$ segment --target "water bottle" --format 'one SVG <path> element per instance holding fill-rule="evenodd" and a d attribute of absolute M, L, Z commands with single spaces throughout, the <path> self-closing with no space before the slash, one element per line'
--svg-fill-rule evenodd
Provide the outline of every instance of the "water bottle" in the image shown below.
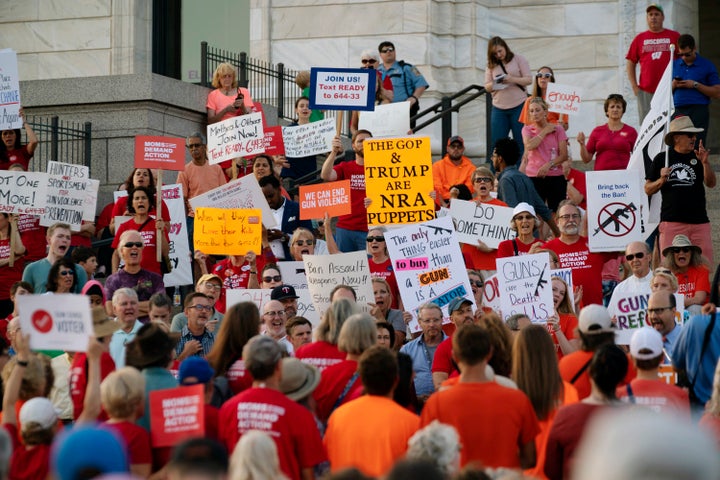
<path fill-rule="evenodd" d="M 552 149 L 551 147 L 550 159 L 551 164 L 557 156 L 557 149 L 553 147 Z M 551 170 L 558 168 L 554 165 L 552 165 L 550 169 Z"/>
<path fill-rule="evenodd" d="M 174 290 L 173 301 L 173 305 L 178 308 L 181 304 L 181 296 L 180 291 L 178 286 L 176 286 Z"/>

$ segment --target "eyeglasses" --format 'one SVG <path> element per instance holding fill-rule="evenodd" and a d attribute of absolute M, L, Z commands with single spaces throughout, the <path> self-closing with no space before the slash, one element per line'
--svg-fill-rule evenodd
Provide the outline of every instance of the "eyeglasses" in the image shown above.
<path fill-rule="evenodd" d="M 380 242 L 384 242 L 385 240 L 383 236 L 368 236 L 366 240 L 368 243 L 372 243 L 373 241 Z"/>
<path fill-rule="evenodd" d="M 493 178 L 489 177 L 477 177 L 474 179 L 474 183 L 491 183 L 493 182 Z"/>
<path fill-rule="evenodd" d="M 140 248 L 144 247 L 143 242 L 128 242 L 124 244 L 123 247 L 128 248 Z"/>
<path fill-rule="evenodd" d="M 194 309 L 198 311 L 199 312 L 204 310 L 205 311 L 210 311 L 214 308 L 213 307 L 209 305 L 205 305 L 195 304 L 197 305 L 192 305 L 186 308 Z"/>
<path fill-rule="evenodd" d="M 278 276 L 265 276 L 261 279 L 266 283 L 275 282 L 280 282 L 282 279 L 280 275 L 276 275 Z"/>
<path fill-rule="evenodd" d="M 674 307 L 667 306 L 669 307 L 648 308 L 647 310 L 647 314 L 661 314 L 666 310 L 670 310 Z"/>
<path fill-rule="evenodd" d="M 395 50 L 394 47 L 387 47 L 381 50 L 380 49 L 380 53 L 384 53 L 393 52 Z"/>
<path fill-rule="evenodd" d="M 518 220 L 522 221 L 527 220 L 534 220 L 535 217 L 534 217 L 530 215 L 519 215 L 515 217 L 514 216 L 514 220 Z"/>
<path fill-rule="evenodd" d="M 295 244 L 299 246 L 303 246 L 305 245 L 310 246 L 314 245 L 315 241 L 311 239 L 305 240 L 300 239 L 295 241 Z"/>
<path fill-rule="evenodd" d="M 378 61 L 372 58 L 370 59 L 362 59 L 361 62 L 363 64 L 374 64 Z"/>
<path fill-rule="evenodd" d="M 64 270 L 59 272 L 59 274 L 62 276 L 66 276 L 70 275 L 71 276 L 75 274 L 76 273 L 72 270 Z"/>
<path fill-rule="evenodd" d="M 200 148 L 205 145 L 201 144 L 190 144 L 186 146 L 188 147 L 186 148 L 191 149 L 196 148 Z"/>
<path fill-rule="evenodd" d="M 672 247 L 671 249 L 672 253 L 687 253 L 691 251 L 691 248 L 689 247 Z"/>
<path fill-rule="evenodd" d="M 564 220 L 568 220 L 572 219 L 575 220 L 579 220 L 581 217 L 581 215 L 576 213 L 577 214 L 567 214 L 559 216 L 558 218 Z"/>
<path fill-rule="evenodd" d="M 536 76 L 538 78 L 552 78 L 553 74 L 551 73 L 537 73 Z"/>
<path fill-rule="evenodd" d="M 286 312 L 284 310 L 280 310 L 278 311 L 270 311 L 263 313 L 264 316 L 268 316 L 271 317 L 276 316 L 280 317 L 285 316 Z"/>
<path fill-rule="evenodd" d="M 637 252 L 639 253 L 631 254 L 627 254 L 625 257 L 625 259 L 629 262 L 635 259 L 635 258 L 640 259 L 644 258 L 645 257 L 645 253 L 643 252 Z"/>
<path fill-rule="evenodd" d="M 222 285 L 211 283 L 205 283 L 204 286 L 209 289 L 216 290 L 220 290 L 222 289 Z"/>

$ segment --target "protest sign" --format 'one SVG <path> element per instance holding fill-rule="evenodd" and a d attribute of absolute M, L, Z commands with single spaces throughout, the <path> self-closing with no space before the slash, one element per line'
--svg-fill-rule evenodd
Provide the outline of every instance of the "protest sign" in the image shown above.
<path fill-rule="evenodd" d="M 278 226 L 273 214 L 254 175 L 247 175 L 190 199 L 189 203 L 194 210 L 200 207 L 208 207 L 230 209 L 251 209 L 256 208 L 262 210 L 262 216 L 263 224 L 267 228 L 273 228 Z"/>
<path fill-rule="evenodd" d="M 337 217 L 343 215 L 351 214 L 350 191 L 350 179 L 333 182 L 311 185 L 301 185 L 299 190 L 300 220 L 323 219 L 326 212 L 332 217 Z"/>
<path fill-rule="evenodd" d="M 501 311 L 500 294 L 497 273 L 484 280 L 483 287 L 483 306 L 491 309 L 497 312 Z"/>
<path fill-rule="evenodd" d="M 270 300 L 271 289 L 230 289 L 226 291 L 226 308 L 241 302 L 254 302 L 262 313 L 262 306 Z M 307 319 L 311 322 L 313 329 L 319 325 L 320 317 L 311 299 L 310 291 L 306 288 L 296 288 L 296 293 L 299 298 L 297 300 L 297 316 L 301 316 Z"/>
<path fill-rule="evenodd" d="M 194 244 L 194 249 L 199 250 L 206 254 L 235 255 L 244 255 L 250 251 L 257 253 L 261 252 L 261 211 L 257 209 L 230 209 L 204 208 L 195 209 Z"/>
<path fill-rule="evenodd" d="M 282 126 L 276 126 L 264 127 L 264 153 L 268 155 L 285 155 L 285 149 L 283 141 Z"/>
<path fill-rule="evenodd" d="M 34 172 L 10 171 L 0 171 L 0 212 L 11 214 L 20 214 L 41 215 L 45 212 L 47 197 L 48 176 L 46 173 Z"/>
<path fill-rule="evenodd" d="M 643 195 L 639 170 L 610 170 L 586 172 L 587 185 L 588 225 L 589 248 L 591 252 L 623 251 L 628 244 L 634 241 L 642 241 L 642 233 L 640 217 L 641 196 Z"/>
<path fill-rule="evenodd" d="M 191 385 L 152 391 L 149 394 L 151 443 L 153 447 L 171 447 L 188 438 L 201 437 L 205 436 L 204 393 L 204 384 Z"/>
<path fill-rule="evenodd" d="M 83 208 L 84 206 L 82 221 L 95 222 L 95 217 L 97 202 L 97 197 L 99 189 L 100 181 L 92 178 L 87 180 L 88 184 L 83 203 Z"/>
<path fill-rule="evenodd" d="M 165 222 L 169 224 L 168 236 L 169 240 L 169 258 L 172 265 L 172 272 L 163 275 L 163 283 L 167 287 L 193 284 L 191 254 L 188 240 L 184 199 L 181 183 L 162 186 L 162 198 L 168 209 L 171 218 Z"/>
<path fill-rule="evenodd" d="M 547 253 L 535 254 L 501 258 L 496 259 L 499 292 L 502 292 L 500 299 L 502 316 L 504 320 L 515 314 L 521 313 L 526 315 L 534 323 L 547 321 L 554 313 L 549 257 Z"/>
<path fill-rule="evenodd" d="M 434 202 L 428 194 L 433 190 L 432 163 L 429 137 L 406 137 L 408 138 L 366 139 L 364 143 L 364 155 L 366 195 L 373 201 L 367 208 L 367 225 L 408 224 L 424 222 L 435 219 Z"/>
<path fill-rule="evenodd" d="M 548 110 L 554 112 L 571 115 L 579 115 L 582 104 L 583 91 L 578 87 L 554 83 L 548 83 L 545 99 L 548 105 Z"/>
<path fill-rule="evenodd" d="M 572 268 L 559 268 L 551 270 L 551 277 L 558 277 L 564 280 L 567 285 L 567 295 L 569 298 L 570 303 L 573 309 L 573 313 L 578 314 L 575 310 L 574 287 L 572 276 Z"/>
<path fill-rule="evenodd" d="M 405 310 L 413 314 L 413 319 L 408 326 L 413 333 L 421 330 L 417 320 L 417 308 L 424 303 L 433 302 L 442 308 L 446 324 L 449 322 L 448 303 L 456 297 L 463 297 L 475 303 L 460 247 L 455 234 L 451 217 L 444 217 L 427 222 L 387 231 L 384 236 L 395 274 Z"/>
<path fill-rule="evenodd" d="M 282 129 L 282 139 L 284 146 L 286 157 L 297 158 L 327 153 L 332 149 L 332 141 L 336 134 L 335 120 L 330 118 L 303 125 L 284 127 Z"/>
<path fill-rule="evenodd" d="M 609 310 L 615 312 L 616 330 L 616 343 L 628 345 L 633 333 L 640 328 L 651 325 L 646 318 L 646 312 L 648 304 L 648 299 L 650 295 L 646 293 L 638 294 L 631 293 L 614 299 L 616 304 L 607 306 Z"/>
<path fill-rule="evenodd" d="M 16 298 L 22 333 L 30 335 L 30 349 L 35 350 L 63 350 L 77 352 L 86 352 L 89 338 L 93 333 L 93 325 L 90 308 L 89 297 L 84 295 L 68 294 L 47 294 L 45 295 L 20 295 Z"/>
<path fill-rule="evenodd" d="M 135 136 L 134 163 L 134 168 L 160 169 L 179 171 L 184 169 L 185 161 L 185 140 L 180 138 L 157 136 Z"/>
<path fill-rule="evenodd" d="M 282 283 L 286 285 L 290 285 L 297 289 L 307 289 L 307 277 L 305 271 L 305 265 L 303 261 L 283 261 L 277 263 L 282 279 Z"/>
<path fill-rule="evenodd" d="M 478 240 L 483 241 L 488 247 L 496 249 L 501 241 L 515 238 L 517 233 L 510 228 L 513 212 L 513 208 L 456 199 L 451 199 L 450 212 L 454 221 L 456 233 L 459 242 L 477 246 Z"/>
<path fill-rule="evenodd" d="M 407 135 L 410 130 L 410 102 L 397 102 L 381 105 L 376 105 L 374 111 L 363 112 L 359 114 L 358 129 L 372 131 L 373 138 L 388 137 L 401 137 Z"/>
<path fill-rule="evenodd" d="M 49 161 L 47 170 L 48 176 L 46 203 L 46 210 L 40 221 L 41 226 L 50 226 L 58 222 L 68 223 L 74 233 L 79 231 L 85 213 L 83 204 L 86 198 L 89 185 L 89 168 L 86 166 Z"/>
<path fill-rule="evenodd" d="M 307 277 L 307 282 L 311 297 L 316 309 L 320 315 L 330 306 L 330 292 L 338 284 L 348 285 L 354 288 L 357 295 L 357 305 L 364 311 L 369 311 L 368 303 L 375 303 L 366 251 L 353 252 L 329 255 L 304 255 L 303 260 Z"/>
<path fill-rule="evenodd" d="M 233 117 L 207 126 L 207 155 L 210 164 L 217 164 L 234 158 L 247 156 L 264 152 L 264 133 L 261 113 L 251 113 L 246 115 Z"/>
<path fill-rule="evenodd" d="M 309 97 L 311 110 L 361 110 L 372 111 L 374 108 L 377 73 L 374 69 L 318 68 L 311 68 L 310 91 Z"/>
<path fill-rule="evenodd" d="M 18 70 L 17 63 L 17 53 L 10 49 L 0 50 L 0 130 L 22 129 L 23 125 L 23 120 L 18 113 L 21 107 Z"/>

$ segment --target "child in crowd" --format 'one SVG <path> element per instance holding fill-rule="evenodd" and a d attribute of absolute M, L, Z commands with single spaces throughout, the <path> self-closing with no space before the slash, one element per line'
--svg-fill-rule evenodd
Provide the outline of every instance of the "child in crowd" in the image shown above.
<path fill-rule="evenodd" d="M 85 246 L 78 246 L 73 249 L 71 256 L 72 261 L 82 267 L 86 272 L 88 280 L 94 279 L 94 276 L 98 266 L 96 253 L 92 248 Z"/>
<path fill-rule="evenodd" d="M 172 302 L 166 293 L 156 293 L 151 296 L 149 300 L 149 312 L 148 314 L 150 321 L 162 323 L 170 327 L 172 318 Z"/>

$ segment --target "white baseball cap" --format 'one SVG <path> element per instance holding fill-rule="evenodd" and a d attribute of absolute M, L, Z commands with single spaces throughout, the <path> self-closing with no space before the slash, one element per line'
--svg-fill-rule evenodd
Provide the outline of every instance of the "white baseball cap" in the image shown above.
<path fill-rule="evenodd" d="M 609 333 L 615 331 L 612 324 L 611 317 L 606 307 L 596 304 L 591 304 L 584 307 L 580 312 L 578 319 L 579 330 L 584 334 L 590 334 Z"/>
<path fill-rule="evenodd" d="M 639 329 L 633 333 L 630 343 L 630 352 L 633 357 L 639 360 L 650 360 L 656 358 L 662 354 L 663 350 L 663 343 L 662 336 L 658 331 L 651 327 L 646 326 Z M 644 349 L 650 350 L 650 353 L 639 353 Z"/>

